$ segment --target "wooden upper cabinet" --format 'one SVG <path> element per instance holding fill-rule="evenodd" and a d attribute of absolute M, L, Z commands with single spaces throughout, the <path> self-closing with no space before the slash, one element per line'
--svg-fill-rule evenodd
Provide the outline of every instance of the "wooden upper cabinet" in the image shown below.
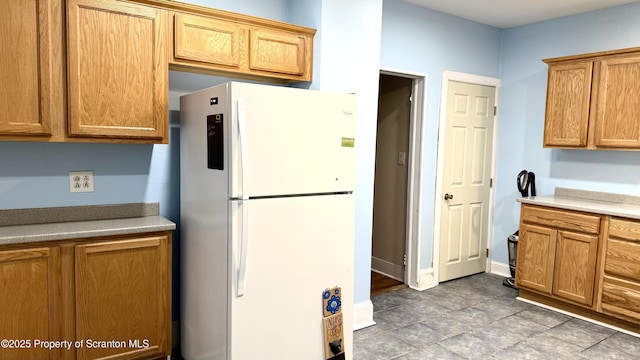
<path fill-rule="evenodd" d="M 591 90 L 591 84 L 593 64 L 589 61 L 565 64 L 550 64 L 548 71 L 548 84 L 544 136 L 544 146 L 566 146 L 571 147 L 575 146 L 582 147 L 587 145 L 587 136 Z"/>
<path fill-rule="evenodd" d="M 169 69 L 246 79 L 282 83 L 312 80 L 313 39 L 316 29 L 175 1 L 161 0 L 1 0 L 0 5 L 0 52 L 4 60 L 0 72 L 0 141 L 91 142 L 120 143 L 167 143 L 169 115 L 168 84 Z"/>
<path fill-rule="evenodd" d="M 173 6 L 176 11 L 171 12 L 172 20 L 173 46 L 170 62 L 171 69 L 255 80 L 268 80 L 275 82 L 312 81 L 312 61 L 314 29 L 224 11 L 201 7 L 194 5 L 181 4 Z M 146 0 L 145 3 L 153 3 L 153 0 Z"/>
<path fill-rule="evenodd" d="M 55 247 L 41 247 L 13 250 L 0 251 L 0 282 L 2 286 L 0 293 L 0 338 L 19 341 L 14 348 L 10 349 L 3 347 L 0 351 L 2 359 L 60 359 L 62 354 L 60 349 L 49 350 L 42 347 L 36 348 L 33 342 L 35 338 L 43 341 L 63 339 L 60 332 L 61 326 L 60 316 L 61 312 L 61 305 L 58 281 L 60 274 L 59 249 Z M 24 340 L 29 340 L 29 348 Z"/>
<path fill-rule="evenodd" d="M 632 56 L 618 57 L 600 61 L 600 75 L 599 80 L 600 84 L 597 99 L 597 108 L 595 116 L 595 145 L 599 147 L 626 148 L 640 149 L 640 53 Z"/>
<path fill-rule="evenodd" d="M 50 135 L 54 116 L 58 120 L 61 115 L 61 103 L 57 102 L 62 70 L 60 58 L 61 44 L 58 33 L 61 26 L 62 16 L 60 0 L 2 0 L 0 4 L 0 53 L 3 59 L 0 68 L 0 87 L 2 95 L 0 99 L 0 135 Z"/>
<path fill-rule="evenodd" d="M 246 32 L 240 25 L 199 16 L 195 16 L 184 14 L 174 14 L 174 55 L 175 59 L 195 61 L 207 64 L 239 69 L 240 65 L 242 43 Z"/>
<path fill-rule="evenodd" d="M 262 71 L 301 76 L 310 70 L 305 67 L 310 66 L 311 60 L 309 56 L 310 50 L 307 45 L 308 38 L 304 36 L 261 29 L 251 29 L 250 50 L 250 69 Z"/>
<path fill-rule="evenodd" d="M 597 149 L 640 150 L 640 64 L 640 48 L 631 48 L 618 50 L 548 59 L 543 60 L 548 64 L 548 80 L 544 135 L 544 147 Z"/>
<path fill-rule="evenodd" d="M 161 9 L 113 0 L 67 0 L 68 83 L 69 135 L 98 138 L 150 139 L 167 142 L 168 122 L 168 66 L 166 48 L 167 28 L 167 12 Z"/>

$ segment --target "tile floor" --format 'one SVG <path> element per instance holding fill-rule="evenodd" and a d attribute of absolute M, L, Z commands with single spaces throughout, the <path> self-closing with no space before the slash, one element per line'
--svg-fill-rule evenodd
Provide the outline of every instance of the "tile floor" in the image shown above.
<path fill-rule="evenodd" d="M 478 359 L 599 359 L 640 359 L 640 338 L 635 337 L 516 300 L 518 291 L 502 285 L 502 277 L 489 274 L 480 274 L 451 281 L 422 292 L 406 289 L 374 296 L 372 300 L 374 307 L 374 321 L 378 324 L 354 332 L 354 360 Z"/>

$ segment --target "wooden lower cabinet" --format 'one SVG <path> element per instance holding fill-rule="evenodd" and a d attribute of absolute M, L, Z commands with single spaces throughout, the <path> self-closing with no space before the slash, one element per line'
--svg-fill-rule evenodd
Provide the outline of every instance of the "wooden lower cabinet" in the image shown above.
<path fill-rule="evenodd" d="M 171 352 L 171 232 L 162 232 L 103 238 L 79 239 L 39 244 L 5 245 L 0 250 L 0 338 L 30 341 L 32 347 L 25 349 L 0 349 L 0 359 L 139 359 L 166 358 Z M 56 340 L 74 342 L 73 348 L 51 350 L 35 346 L 35 340 L 45 341 Z"/>
<path fill-rule="evenodd" d="M 163 355 L 169 349 L 170 307 L 169 296 L 168 250 L 166 236 L 127 239 L 76 246 L 75 252 L 76 262 L 76 333 L 78 339 L 83 339 L 88 344 L 78 350 L 78 359 L 129 359 L 137 355 L 142 356 Z M 88 341 L 96 342 L 97 346 L 92 348 Z"/>
<path fill-rule="evenodd" d="M 553 295 L 581 304 L 588 306 L 593 305 L 594 286 L 596 270 L 598 243 L 598 236 L 585 234 L 581 234 L 570 232 L 560 231 L 557 238 L 556 253 L 556 258 L 554 270 L 553 289 Z"/>
<path fill-rule="evenodd" d="M 61 357 L 60 350 L 51 350 L 38 346 L 34 341 L 45 341 L 56 340 L 60 338 L 60 290 L 58 280 L 60 276 L 60 269 L 59 248 L 43 246 L 23 249 L 16 249 L 0 250 L 0 339 L 7 340 L 0 349 L 0 359 L 57 359 Z"/>
<path fill-rule="evenodd" d="M 583 306 L 589 307 L 593 305 L 594 285 L 596 274 L 599 235 L 595 233 L 588 234 L 563 229 L 578 227 L 587 231 L 598 231 L 600 217 L 567 211 L 547 210 L 543 208 L 523 205 L 522 223 L 520 229 L 516 277 L 516 285 L 523 288 L 561 298 Z M 535 224 L 526 223 L 530 221 Z"/>
<path fill-rule="evenodd" d="M 523 204 L 521 212 L 516 278 L 516 284 L 520 289 L 520 296 L 524 299 L 543 304 L 625 329 L 640 334 L 640 231 L 640 220 L 636 220 L 528 204 Z"/>
<path fill-rule="evenodd" d="M 609 230 L 604 252 L 604 269 L 601 284 L 601 301 L 600 308 L 603 313 L 631 322 L 640 323 L 640 221 L 618 218 L 611 218 L 609 225 Z"/>
<path fill-rule="evenodd" d="M 555 257 L 556 239 L 557 231 L 549 228 L 531 225 L 522 225 L 519 235 L 516 280 L 517 286 L 545 293 L 551 294 L 552 290 L 553 272 Z"/>

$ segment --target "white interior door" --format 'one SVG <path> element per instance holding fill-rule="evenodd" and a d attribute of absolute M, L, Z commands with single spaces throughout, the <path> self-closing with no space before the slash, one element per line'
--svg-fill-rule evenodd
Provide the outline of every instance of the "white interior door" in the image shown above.
<path fill-rule="evenodd" d="M 485 271 L 486 266 L 492 153 L 495 97 L 496 87 L 449 81 L 447 99 L 446 132 L 444 149 L 444 167 L 443 176 L 440 249 L 439 260 L 439 282 Z"/>

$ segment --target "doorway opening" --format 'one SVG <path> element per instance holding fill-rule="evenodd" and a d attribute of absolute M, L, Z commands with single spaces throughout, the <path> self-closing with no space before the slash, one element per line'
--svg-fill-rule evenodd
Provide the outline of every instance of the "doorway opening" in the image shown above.
<path fill-rule="evenodd" d="M 396 71 L 382 70 L 380 74 L 376 148 L 372 243 L 372 293 L 382 291 L 386 288 L 419 287 L 419 243 L 420 225 L 419 218 L 421 161 L 422 145 L 422 122 L 424 107 L 424 92 L 426 81 L 426 75 L 401 73 Z"/>

